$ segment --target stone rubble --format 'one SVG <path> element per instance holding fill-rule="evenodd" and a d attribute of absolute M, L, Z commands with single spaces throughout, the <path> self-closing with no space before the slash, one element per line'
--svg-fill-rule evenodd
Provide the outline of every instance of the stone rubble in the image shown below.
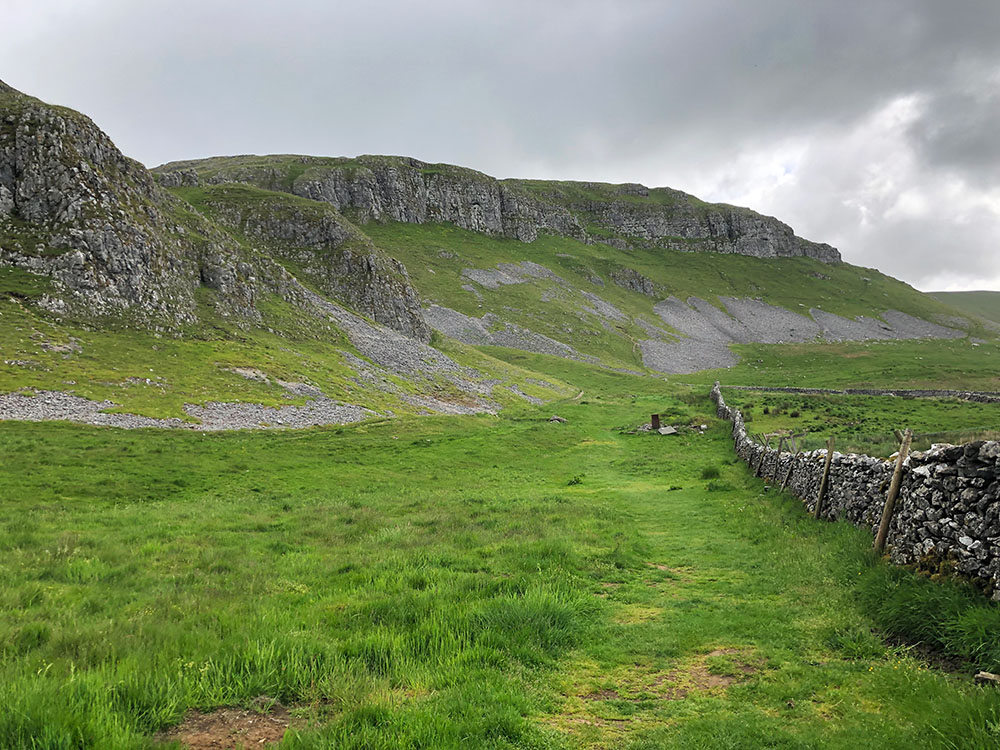
<path fill-rule="evenodd" d="M 251 403 L 210 402 L 204 405 L 185 404 L 185 412 L 199 423 L 190 422 L 176 418 L 151 418 L 133 414 L 107 412 L 116 405 L 110 401 L 95 401 L 59 391 L 37 391 L 32 394 L 14 393 L 0 395 L 0 419 L 8 420 L 37 421 L 61 420 L 94 425 L 128 429 L 149 428 L 185 429 L 203 431 L 275 428 L 299 428 L 315 426 L 347 424 L 378 416 L 376 412 L 358 406 L 341 403 L 325 397 L 313 398 L 303 405 L 287 405 L 272 407 Z"/>

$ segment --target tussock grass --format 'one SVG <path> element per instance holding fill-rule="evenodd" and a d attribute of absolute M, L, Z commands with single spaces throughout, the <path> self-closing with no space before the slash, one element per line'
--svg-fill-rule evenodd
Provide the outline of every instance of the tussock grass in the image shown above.
<path fill-rule="evenodd" d="M 970 670 L 1000 671 L 1000 607 L 985 600 L 981 593 L 968 584 L 953 580 L 929 580 L 908 570 L 878 564 L 865 574 L 859 588 L 859 596 L 863 607 L 880 629 L 911 644 L 928 648 L 965 663 Z"/>

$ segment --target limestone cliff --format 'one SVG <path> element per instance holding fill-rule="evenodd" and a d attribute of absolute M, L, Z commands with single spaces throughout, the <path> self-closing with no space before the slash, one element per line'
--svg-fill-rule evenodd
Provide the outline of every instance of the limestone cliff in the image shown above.
<path fill-rule="evenodd" d="M 56 314 L 88 318 L 111 317 L 130 324 L 178 329 L 198 321 L 206 303 L 214 313 L 245 325 L 262 323 L 261 300 L 274 294 L 313 313 L 308 293 L 279 260 L 292 257 L 317 279 L 322 291 L 375 320 L 426 342 L 430 334 L 403 266 L 378 251 L 333 211 L 283 206 L 281 211 L 270 211 L 258 202 L 259 211 L 220 212 L 218 224 L 159 186 L 143 166 L 125 157 L 90 119 L 74 111 L 40 102 L 0 82 L 0 266 L 11 265 L 51 277 L 55 288 L 42 304 Z M 242 235 L 229 231 L 235 224 Z"/>
<path fill-rule="evenodd" d="M 468 230 L 532 241 L 543 231 L 591 242 L 605 242 L 619 247 L 648 246 L 697 251 L 702 250 L 762 257 L 807 256 L 829 263 L 841 260 L 836 248 L 798 238 L 786 224 L 746 209 L 722 204 L 708 204 L 680 191 L 627 184 L 556 182 L 524 180 L 498 180 L 473 170 L 448 165 L 430 164 L 403 157 L 363 156 L 354 159 L 293 156 L 240 156 L 171 163 L 153 170 L 165 186 L 242 182 L 325 202 L 361 222 L 388 220 L 412 223 L 451 222 Z"/>
<path fill-rule="evenodd" d="M 186 194 L 206 216 L 255 243 L 261 243 L 267 247 L 271 257 L 288 262 L 296 277 L 304 281 L 311 281 L 320 291 L 378 322 L 402 333 L 425 342 L 430 341 L 430 330 L 421 313 L 419 301 L 403 265 L 376 248 L 369 239 L 352 224 L 326 204 L 299 199 L 289 195 L 238 185 L 219 185 Z"/>
<path fill-rule="evenodd" d="M 235 244 L 196 217 L 188 217 L 188 226 L 182 226 L 173 213 L 178 202 L 159 188 L 141 165 L 123 156 L 105 134 L 86 117 L 68 109 L 49 106 L 0 83 L 0 261 L 52 276 L 59 294 L 46 299 L 46 306 L 58 313 L 122 316 L 141 323 L 179 325 L 195 320 L 195 291 L 201 284 L 217 290 L 216 303 L 221 313 L 255 319 L 252 273 Z"/>

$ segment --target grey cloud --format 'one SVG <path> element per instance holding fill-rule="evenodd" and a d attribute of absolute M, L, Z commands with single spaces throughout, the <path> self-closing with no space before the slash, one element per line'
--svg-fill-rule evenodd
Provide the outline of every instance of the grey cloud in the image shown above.
<path fill-rule="evenodd" d="M 979 95 L 967 92 L 939 91 L 931 97 L 923 117 L 912 126 L 910 134 L 922 156 L 929 164 L 958 171 L 968 178 L 986 185 L 1000 186 L 1000 91 L 988 90 Z"/>
<path fill-rule="evenodd" d="M 230 0 L 77 0 L 36 0 L 34 15 L 15 14 L 0 53 L 0 77 L 29 93 L 82 110 L 94 118 L 131 155 L 151 165 L 169 160 L 230 153 L 293 152 L 323 154 L 395 153 L 471 166 L 494 175 L 641 182 L 709 192 L 716 199 L 737 202 L 752 191 L 728 167 L 791 140 L 808 143 L 811 160 L 828 164 L 831 175 L 812 168 L 798 177 L 805 196 L 779 195 L 755 208 L 777 215 L 814 240 L 855 243 L 841 248 L 848 258 L 863 262 L 870 250 L 856 212 L 837 209 L 864 164 L 837 164 L 843 135 L 892 99 L 912 95 L 926 102 L 925 118 L 904 135 L 924 169 L 909 170 L 908 179 L 930 180 L 932 171 L 947 169 L 985 189 L 1000 156 L 990 132 L 997 122 L 997 105 L 976 82 L 1000 68 L 1000 4 L 992 0 L 873 0 L 863 3 L 762 0 L 671 3 L 654 0 L 600 1 L 373 0 L 369 2 Z M 925 253 L 906 278 L 915 279 L 934 266 L 933 253 Z"/>

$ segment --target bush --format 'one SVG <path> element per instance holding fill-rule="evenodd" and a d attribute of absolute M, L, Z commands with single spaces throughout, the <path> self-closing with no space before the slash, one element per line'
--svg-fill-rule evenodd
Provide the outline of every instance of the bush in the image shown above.
<path fill-rule="evenodd" d="M 714 466 L 707 466 L 702 469 L 700 477 L 703 479 L 715 479 L 720 476 L 720 472 L 718 467 Z"/>

